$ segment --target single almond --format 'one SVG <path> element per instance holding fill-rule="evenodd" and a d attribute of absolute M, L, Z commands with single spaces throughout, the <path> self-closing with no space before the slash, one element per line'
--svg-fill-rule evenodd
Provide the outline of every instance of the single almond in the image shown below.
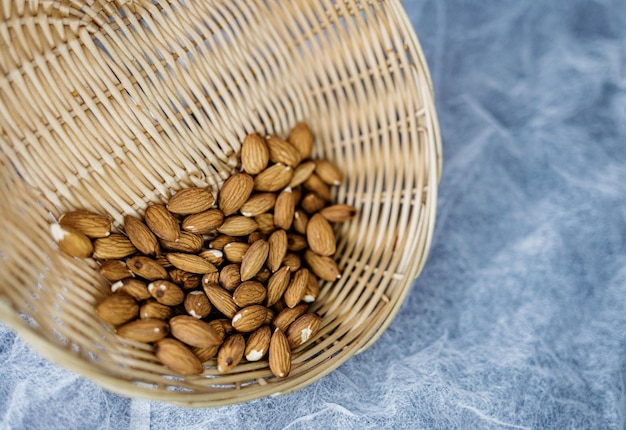
<path fill-rule="evenodd" d="M 347 221 L 355 217 L 357 213 L 357 209 L 351 205 L 345 204 L 335 204 L 326 207 L 320 210 L 319 213 L 330 222 L 342 222 Z"/>
<path fill-rule="evenodd" d="M 206 318 L 210 314 L 212 307 L 210 302 L 206 294 L 202 291 L 190 291 L 186 296 L 184 302 L 184 307 L 188 314 L 197 319 Z"/>
<path fill-rule="evenodd" d="M 244 355 L 247 360 L 251 362 L 261 360 L 268 352 L 272 333 L 271 328 L 267 325 L 263 325 L 249 335 L 246 344 Z"/>
<path fill-rule="evenodd" d="M 217 268 L 207 260 L 197 255 L 182 253 L 168 253 L 166 256 L 168 260 L 174 267 L 192 273 L 201 274 L 217 272 Z"/>
<path fill-rule="evenodd" d="M 316 300 L 320 293 L 320 289 L 319 282 L 316 276 L 315 276 L 310 270 L 308 274 L 307 287 L 304 296 L 302 300 L 306 303 L 311 303 Z"/>
<path fill-rule="evenodd" d="M 309 214 L 312 214 L 317 212 L 326 206 L 326 200 L 318 195 L 317 193 L 313 192 L 309 192 L 301 199 L 300 205 L 305 212 Z"/>
<path fill-rule="evenodd" d="M 291 350 L 287 338 L 281 329 L 275 329 L 271 337 L 269 349 L 269 366 L 272 373 L 278 378 L 284 378 L 290 373 L 291 367 Z"/>
<path fill-rule="evenodd" d="M 292 308 L 287 307 L 281 310 L 272 321 L 272 325 L 276 328 L 280 329 L 286 333 L 289 327 L 297 318 L 306 313 L 309 307 L 307 304 L 300 304 Z"/>
<path fill-rule="evenodd" d="M 171 317 L 172 313 L 172 308 L 166 305 L 160 303 L 155 300 L 146 300 L 141 306 L 139 310 L 139 318 L 144 319 L 155 318 L 163 320 L 167 320 Z"/>
<path fill-rule="evenodd" d="M 245 172 L 251 175 L 256 175 L 265 169 L 269 161 L 269 150 L 265 141 L 260 135 L 253 133 L 245 137 L 241 149 L 241 158 L 242 166 Z"/>
<path fill-rule="evenodd" d="M 209 242 L 209 248 L 212 249 L 219 250 L 223 250 L 224 246 L 229 243 L 233 242 L 237 242 L 241 241 L 241 240 L 232 236 L 221 234 L 223 235 L 219 235 Z"/>
<path fill-rule="evenodd" d="M 287 247 L 288 251 L 295 252 L 302 251 L 308 247 L 307 238 L 301 235 L 293 233 L 287 233 Z"/>
<path fill-rule="evenodd" d="M 136 275 L 148 280 L 166 279 L 168 277 L 168 273 L 166 269 L 156 261 L 148 257 L 142 255 L 138 255 L 127 259 L 127 267 Z"/>
<path fill-rule="evenodd" d="M 245 254 L 251 246 L 247 243 L 239 242 L 232 242 L 225 245 L 223 249 L 224 256 L 225 256 L 227 261 L 240 264 L 242 261 Z"/>
<path fill-rule="evenodd" d="M 316 173 L 312 173 L 309 177 L 303 184 L 304 188 L 316 194 L 327 202 L 332 200 L 331 193 L 329 187 Z"/>
<path fill-rule="evenodd" d="M 302 268 L 295 272 L 289 285 L 285 291 L 284 296 L 285 303 L 288 307 L 292 308 L 299 304 L 305 294 L 308 282 L 308 274 L 309 272 L 306 268 Z"/>
<path fill-rule="evenodd" d="M 148 343 L 157 341 L 165 337 L 169 332 L 169 327 L 166 321 L 154 318 L 150 318 L 146 319 L 139 319 L 125 324 L 119 327 L 116 331 L 119 336 L 140 342 Z"/>
<path fill-rule="evenodd" d="M 297 209 L 294 214 L 294 218 L 292 226 L 295 231 L 300 234 L 306 234 L 306 228 L 308 221 L 308 217 L 305 211 L 301 209 Z"/>
<path fill-rule="evenodd" d="M 294 174 L 288 186 L 294 188 L 304 183 L 315 170 L 316 166 L 315 162 L 311 160 L 299 164 L 294 170 Z"/>
<path fill-rule="evenodd" d="M 276 136 L 268 136 L 266 139 L 266 143 L 269 150 L 269 157 L 271 162 L 276 163 L 281 163 L 295 168 L 301 162 L 301 156 L 297 149 L 290 143 Z"/>
<path fill-rule="evenodd" d="M 270 271 L 267 267 L 263 267 L 257 274 L 253 279 L 257 281 L 265 284 L 268 280 L 271 275 Z"/>
<path fill-rule="evenodd" d="M 239 332 L 243 332 L 246 333 L 251 332 L 263 325 L 266 319 L 268 309 L 264 306 L 260 305 L 250 305 L 237 312 L 232 319 L 233 328 Z"/>
<path fill-rule="evenodd" d="M 251 245 L 258 240 L 266 240 L 267 236 L 259 231 L 253 231 L 247 238 L 247 242 L 250 246 Z"/>
<path fill-rule="evenodd" d="M 156 280 L 147 285 L 151 296 L 160 303 L 169 306 L 175 306 L 183 303 L 185 296 L 184 292 L 175 283 L 161 279 L 160 280 Z"/>
<path fill-rule="evenodd" d="M 324 256 L 332 256 L 336 251 L 336 238 L 332 227 L 323 215 L 316 213 L 310 219 L 307 225 L 307 242 L 311 250 L 317 254 Z"/>
<path fill-rule="evenodd" d="M 293 177 L 293 168 L 287 165 L 280 163 L 272 164 L 254 177 L 254 189 L 263 192 L 275 192 L 287 186 Z"/>
<path fill-rule="evenodd" d="M 123 293 L 129 295 L 138 301 L 148 300 L 151 296 L 148 290 L 147 282 L 136 278 L 128 277 L 111 284 L 111 291 L 114 293 Z"/>
<path fill-rule="evenodd" d="M 241 280 L 246 281 L 254 278 L 264 265 L 267 259 L 269 251 L 269 243 L 261 238 L 252 244 L 243 256 L 240 269 Z"/>
<path fill-rule="evenodd" d="M 285 266 L 289 267 L 292 273 L 296 272 L 298 270 L 302 267 L 302 262 L 300 257 L 296 253 L 292 252 L 287 252 L 282 262 L 282 265 Z"/>
<path fill-rule="evenodd" d="M 127 214 L 124 218 L 124 229 L 127 236 L 135 247 L 142 253 L 149 256 L 155 256 L 160 254 L 160 247 L 156 236 L 149 228 L 149 227 L 136 217 Z"/>
<path fill-rule="evenodd" d="M 107 217 L 91 211 L 80 209 L 64 213 L 59 220 L 59 223 L 63 226 L 67 226 L 75 228 L 90 238 L 98 238 L 110 236 L 111 231 L 111 219 Z"/>
<path fill-rule="evenodd" d="M 340 278 L 340 272 L 337 264 L 333 258 L 326 256 L 321 256 L 310 250 L 305 250 L 304 257 L 306 262 L 310 270 L 318 277 L 327 281 L 334 281 Z"/>
<path fill-rule="evenodd" d="M 283 229 L 278 229 L 271 234 L 268 240 L 269 247 L 269 251 L 267 259 L 267 265 L 272 273 L 278 270 L 280 267 L 284 258 L 285 258 L 287 251 L 287 233 Z"/>
<path fill-rule="evenodd" d="M 101 319 L 116 326 L 123 324 L 131 320 L 136 319 L 139 311 L 139 307 L 135 299 L 128 295 L 122 293 L 118 293 L 107 297 L 97 305 L 96 312 Z"/>
<path fill-rule="evenodd" d="M 273 208 L 275 204 L 276 198 L 276 193 L 264 192 L 262 193 L 258 193 L 253 195 L 241 206 L 240 211 L 241 215 L 252 217 L 266 212 Z"/>
<path fill-rule="evenodd" d="M 204 240 L 202 235 L 182 230 L 179 234 L 179 238 L 175 241 L 161 240 L 160 243 L 163 249 L 169 251 L 189 253 L 196 253 L 200 252 L 204 244 Z"/>
<path fill-rule="evenodd" d="M 320 179 L 327 184 L 336 186 L 341 184 L 342 177 L 341 173 L 335 164 L 326 159 L 319 159 L 315 161 L 316 165 L 315 172 Z"/>
<path fill-rule="evenodd" d="M 285 230 L 289 230 L 292 224 L 296 206 L 297 199 L 295 194 L 289 186 L 279 193 L 274 208 L 274 225 Z"/>
<path fill-rule="evenodd" d="M 219 283 L 222 287 L 228 291 L 233 291 L 239 286 L 241 282 L 240 269 L 240 265 L 233 263 L 225 266 L 220 270 L 219 277 Z"/>
<path fill-rule="evenodd" d="M 58 224 L 51 224 L 50 229 L 53 238 L 57 243 L 60 249 L 72 257 L 83 258 L 89 258 L 92 254 L 94 249 L 91 240 L 86 235 L 76 228 L 70 226 Z"/>
<path fill-rule="evenodd" d="M 256 216 L 254 218 L 257 223 L 258 227 L 258 231 L 263 234 L 268 235 L 277 229 L 274 224 L 274 215 L 271 213 L 264 213 Z"/>
<path fill-rule="evenodd" d="M 222 344 L 223 339 L 212 325 L 188 315 L 179 315 L 170 319 L 169 323 L 171 333 L 173 337 L 190 346 L 205 347 Z"/>
<path fill-rule="evenodd" d="M 287 338 L 290 348 L 294 349 L 304 344 L 312 337 L 316 335 L 320 328 L 322 319 L 317 313 L 306 313 L 305 314 L 297 318 L 289 327 L 287 331 Z"/>
<path fill-rule="evenodd" d="M 171 338 L 165 338 L 156 342 L 155 349 L 155 355 L 161 362 L 172 370 L 183 375 L 197 375 L 202 373 L 204 369 L 202 364 L 192 351 L 181 342 Z"/>
<path fill-rule="evenodd" d="M 306 159 L 312 156 L 313 147 L 313 143 L 314 139 L 311 131 L 307 124 L 303 122 L 299 122 L 292 130 L 288 138 L 289 143 L 291 143 L 298 151 L 302 159 Z"/>
<path fill-rule="evenodd" d="M 106 260 L 101 263 L 99 269 L 101 274 L 107 281 L 111 282 L 115 282 L 125 278 L 133 276 L 132 272 L 128 268 L 123 260 Z"/>
<path fill-rule="evenodd" d="M 257 281 L 248 280 L 241 283 L 233 292 L 233 300 L 238 307 L 243 308 L 252 305 L 261 304 L 265 300 L 267 292 L 263 284 Z"/>
<path fill-rule="evenodd" d="M 113 233 L 106 237 L 95 239 L 93 243 L 93 256 L 99 259 L 122 259 L 137 252 L 136 248 L 126 236 L 118 233 Z"/>
<path fill-rule="evenodd" d="M 194 289 L 199 286 L 202 278 L 200 274 L 191 273 L 180 269 L 175 268 L 169 271 L 169 277 L 171 281 L 178 285 L 181 289 L 186 290 Z"/>
<path fill-rule="evenodd" d="M 212 283 L 203 284 L 203 288 L 212 305 L 220 312 L 230 319 L 232 319 L 239 309 L 233 299 L 231 293 L 221 287 L 217 284 Z"/>
<path fill-rule="evenodd" d="M 210 262 L 216 266 L 221 265 L 224 261 L 224 255 L 223 251 L 218 250 L 214 249 L 206 249 L 201 251 L 198 255 Z"/>
<path fill-rule="evenodd" d="M 219 280 L 220 272 L 215 272 L 211 273 L 203 274 L 202 279 L 202 285 L 208 284 L 210 283 L 219 284 Z"/>
<path fill-rule="evenodd" d="M 225 218 L 221 226 L 217 229 L 220 233 L 232 236 L 244 236 L 249 234 L 256 230 L 258 226 L 257 222 L 253 219 L 245 216 L 237 215 L 232 215 Z"/>
<path fill-rule="evenodd" d="M 227 338 L 219 349 L 217 357 L 217 368 L 220 373 L 228 372 L 238 365 L 243 357 L 245 349 L 245 340 L 242 334 L 236 333 Z"/>
<path fill-rule="evenodd" d="M 207 347 L 192 347 L 192 351 L 201 362 L 204 363 L 215 357 L 217 354 L 221 345 L 214 345 Z"/>
<path fill-rule="evenodd" d="M 266 303 L 268 307 L 274 304 L 282 297 L 290 282 L 291 272 L 289 268 L 284 266 L 278 270 L 269 278 L 267 286 L 267 296 Z"/>
<path fill-rule="evenodd" d="M 208 210 L 213 204 L 215 200 L 213 194 L 208 189 L 199 187 L 183 188 L 175 193 L 169 200 L 166 207 L 171 213 L 182 215 L 187 215 L 199 213 Z"/>
<path fill-rule="evenodd" d="M 228 216 L 237 212 L 248 199 L 253 190 L 254 182 L 253 178 L 246 173 L 235 173 L 228 178 L 223 184 L 219 193 L 218 204 L 224 215 Z"/>
<path fill-rule="evenodd" d="M 200 235 L 210 233 L 217 229 L 223 223 L 225 213 L 219 209 L 213 208 L 199 213 L 186 216 L 182 222 L 182 229 L 186 231 Z"/>
<path fill-rule="evenodd" d="M 144 216 L 145 223 L 158 238 L 168 241 L 175 241 L 179 238 L 180 232 L 180 228 L 177 220 L 171 212 L 163 205 L 155 204 L 147 207 Z"/>

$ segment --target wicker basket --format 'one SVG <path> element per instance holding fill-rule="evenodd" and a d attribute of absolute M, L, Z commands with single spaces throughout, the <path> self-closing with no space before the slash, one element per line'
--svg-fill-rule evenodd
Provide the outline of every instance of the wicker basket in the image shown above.
<path fill-rule="evenodd" d="M 46 357 L 120 394 L 190 406 L 219 406 L 292 391 L 313 383 L 374 342 L 389 325 L 425 261 L 432 239 L 441 162 L 440 141 L 429 73 L 417 39 L 400 1 L 304 0 L 207 1 L 99 0 L 1 0 L 0 17 L 0 212 L 0 317 Z M 181 378 L 168 373 L 147 346 L 121 340 L 94 314 L 94 305 L 108 292 L 94 261 L 73 259 L 59 251 L 50 235 L 49 224 L 65 210 L 87 208 L 112 215 L 118 223 L 125 214 L 140 215 L 149 203 L 167 200 L 174 190 L 191 185 L 216 187 L 237 168 L 237 156 L 243 136 L 254 131 L 284 135 L 299 119 L 308 122 L 316 136 L 316 154 L 336 161 L 346 178 L 333 197 L 359 208 L 359 217 L 338 227 L 338 261 L 344 275 L 339 282 L 324 286 L 314 309 L 323 316 L 323 325 L 315 340 L 295 351 L 291 375 L 280 381 L 271 376 L 266 361 L 240 364 L 233 373 L 219 374 L 211 361 L 202 376 Z"/>

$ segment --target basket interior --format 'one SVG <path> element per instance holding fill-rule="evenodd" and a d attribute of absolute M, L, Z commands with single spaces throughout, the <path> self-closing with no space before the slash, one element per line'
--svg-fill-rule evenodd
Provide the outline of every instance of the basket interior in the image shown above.
<path fill-rule="evenodd" d="M 215 406 L 293 391 L 322 377 L 375 340 L 389 324 L 426 259 L 432 235 L 440 164 L 440 143 L 428 72 L 418 42 L 399 1 L 216 1 L 154 2 L 146 0 L 97 1 L 78 6 L 73 2 L 20 2 L 1 0 L 0 43 L 9 48 L 0 55 L 1 81 L 0 104 L 0 232 L 0 316 L 48 357 L 121 394 L 196 406 Z M 291 375 L 282 381 L 272 377 L 265 361 L 238 365 L 232 373 L 220 375 L 210 361 L 203 376 L 182 378 L 171 374 L 154 359 L 150 346 L 118 339 L 97 317 L 93 307 L 109 290 L 92 261 L 72 259 L 58 250 L 49 232 L 49 223 L 66 210 L 86 208 L 111 215 L 119 224 L 125 214 L 142 215 L 147 204 L 166 201 L 173 192 L 187 186 L 219 186 L 237 167 L 237 157 L 243 137 L 252 131 L 285 135 L 298 120 L 307 121 L 316 136 L 315 155 L 335 161 L 346 178 L 333 199 L 358 207 L 358 218 L 338 228 L 337 258 L 344 276 L 337 282 L 325 285 L 313 308 L 323 316 L 322 328 L 314 340 L 295 351 Z"/>

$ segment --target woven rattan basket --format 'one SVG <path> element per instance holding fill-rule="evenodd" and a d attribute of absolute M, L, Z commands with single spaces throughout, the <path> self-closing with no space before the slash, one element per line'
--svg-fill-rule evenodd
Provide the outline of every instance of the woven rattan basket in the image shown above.
<path fill-rule="evenodd" d="M 304 0 L 166 0 L 0 0 L 0 232 L 0 317 L 48 358 L 122 395 L 165 401 L 186 406 L 218 406 L 293 391 L 319 379 L 374 342 L 389 325 L 426 260 L 433 232 L 441 162 L 440 141 L 429 73 L 417 39 L 400 1 Z M 63 212 L 82 207 L 109 214 L 120 223 L 124 214 L 140 215 L 149 203 L 166 201 L 174 191 L 187 186 L 219 186 L 236 168 L 242 138 L 251 131 L 284 135 L 300 120 L 308 122 L 316 137 L 315 155 L 327 157 L 339 165 L 346 179 L 334 193 L 334 200 L 357 206 L 359 217 L 338 227 L 338 262 L 344 276 L 336 283 L 325 285 L 313 308 L 323 316 L 322 328 L 313 340 L 294 352 L 292 373 L 281 381 L 272 376 L 265 361 L 241 364 L 231 373 L 221 375 L 209 361 L 202 376 L 182 378 L 171 374 L 155 360 L 151 347 L 121 340 L 95 316 L 94 305 L 107 293 L 108 285 L 100 276 L 94 261 L 74 259 L 57 250 L 48 226 Z"/>

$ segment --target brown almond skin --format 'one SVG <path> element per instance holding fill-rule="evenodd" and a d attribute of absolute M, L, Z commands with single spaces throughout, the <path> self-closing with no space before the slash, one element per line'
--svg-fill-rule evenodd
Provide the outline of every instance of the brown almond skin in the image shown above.
<path fill-rule="evenodd" d="M 270 340 L 269 353 L 269 366 L 272 373 L 278 378 L 283 378 L 287 377 L 291 369 L 291 350 L 287 338 L 281 329 L 275 329 Z"/>
<path fill-rule="evenodd" d="M 320 288 L 318 280 L 316 276 L 309 270 L 307 285 L 304 296 L 302 300 L 306 303 L 311 303 L 316 300 L 320 293 Z"/>
<path fill-rule="evenodd" d="M 92 255 L 94 248 L 90 239 L 86 235 L 76 228 L 69 226 L 65 226 L 58 224 L 52 224 L 50 227 L 52 234 L 60 249 L 70 256 L 78 258 L 88 258 Z"/>
<path fill-rule="evenodd" d="M 310 160 L 303 162 L 294 169 L 294 174 L 290 183 L 289 182 L 289 187 L 293 188 L 298 186 L 304 183 L 314 171 L 316 167 L 315 161 Z"/>
<path fill-rule="evenodd" d="M 179 238 L 175 241 L 161 240 L 160 243 L 163 249 L 171 252 L 196 253 L 200 252 L 204 244 L 204 240 L 202 235 L 182 230 L 179 234 Z"/>
<path fill-rule="evenodd" d="M 308 247 L 307 239 L 303 236 L 298 234 L 292 233 L 287 233 L 287 247 L 288 251 L 295 252 L 302 251 Z"/>
<path fill-rule="evenodd" d="M 334 281 L 340 278 L 340 273 L 336 261 L 330 257 L 317 255 L 312 250 L 305 250 L 304 257 L 306 262 L 310 270 L 318 277 L 327 281 Z"/>
<path fill-rule="evenodd" d="M 93 256 L 100 259 L 121 259 L 136 253 L 137 249 L 126 236 L 118 233 L 113 233 L 106 237 L 95 239 L 93 242 Z"/>
<path fill-rule="evenodd" d="M 63 226 L 70 226 L 80 231 L 88 237 L 93 239 L 94 238 L 106 237 L 110 235 L 111 231 L 111 219 L 98 213 L 82 209 L 80 209 L 64 213 L 59 220 L 59 223 Z"/>
<path fill-rule="evenodd" d="M 271 328 L 267 325 L 263 325 L 250 334 L 247 340 L 244 355 L 247 360 L 251 362 L 261 360 L 268 353 L 270 341 L 272 333 Z"/>
<path fill-rule="evenodd" d="M 275 136 L 267 136 L 266 143 L 269 150 L 269 157 L 271 162 L 276 163 L 282 163 L 291 167 L 294 168 L 299 164 L 302 158 L 298 150 L 290 143 Z"/>
<path fill-rule="evenodd" d="M 280 192 L 276 200 L 274 208 L 274 226 L 288 231 L 291 227 L 296 207 L 296 195 L 289 186 L 287 188 Z"/>
<path fill-rule="evenodd" d="M 322 214 L 317 213 L 311 217 L 307 225 L 307 242 L 311 250 L 317 254 L 324 256 L 332 256 L 336 251 L 336 240 L 334 232 L 331 225 Z"/>
<path fill-rule="evenodd" d="M 255 132 L 245 137 L 241 149 L 241 156 L 242 166 L 245 172 L 251 175 L 256 175 L 265 169 L 269 161 L 269 150 L 265 141 L 265 139 Z"/>
<path fill-rule="evenodd" d="M 164 320 L 152 318 L 147 319 L 141 319 L 126 323 L 117 329 L 117 334 L 122 337 L 140 342 L 148 343 L 157 341 L 165 337 L 169 332 L 169 326 Z"/>
<path fill-rule="evenodd" d="M 166 305 L 161 304 L 155 300 L 148 300 L 143 304 L 141 306 L 139 312 L 139 317 L 142 319 L 155 318 L 163 320 L 166 320 L 170 318 L 172 314 L 172 308 Z"/>
<path fill-rule="evenodd" d="M 320 179 L 327 184 L 333 186 L 340 185 L 342 178 L 341 173 L 335 164 L 326 159 L 316 159 L 316 165 L 315 172 Z"/>
<path fill-rule="evenodd" d="M 291 131 L 288 140 L 298 151 L 302 159 L 306 159 L 312 156 L 313 149 L 313 145 L 314 137 L 308 125 L 304 122 L 299 122 Z"/>
<path fill-rule="evenodd" d="M 302 234 L 306 234 L 306 227 L 308 223 L 308 216 L 305 211 L 301 209 L 297 209 L 294 214 L 294 219 L 292 224 L 293 228 L 297 233 Z"/>
<path fill-rule="evenodd" d="M 217 272 L 217 268 L 207 260 L 195 254 L 177 253 L 168 253 L 166 256 L 168 260 L 174 267 L 192 273 L 201 274 Z"/>
<path fill-rule="evenodd" d="M 309 307 L 307 304 L 300 304 L 292 308 L 286 308 L 280 311 L 273 320 L 272 323 L 273 326 L 280 329 L 286 333 L 289 327 L 297 318 L 306 313 Z"/>
<path fill-rule="evenodd" d="M 267 260 L 266 264 L 272 273 L 279 269 L 285 256 L 287 252 L 287 234 L 284 230 L 280 229 L 273 232 L 268 239 L 269 249 Z"/>
<path fill-rule="evenodd" d="M 292 273 L 294 273 L 298 270 L 299 270 L 302 265 L 302 263 L 301 259 L 298 255 L 298 254 L 291 252 L 287 252 L 286 256 L 285 257 L 282 262 L 282 265 L 285 266 L 289 267 Z"/>
<path fill-rule="evenodd" d="M 197 375 L 202 373 L 204 369 L 202 364 L 195 354 L 180 341 L 170 338 L 165 338 L 156 342 L 155 349 L 155 355 L 161 362 L 172 370 L 183 375 Z"/>
<path fill-rule="evenodd" d="M 327 202 L 331 201 L 332 199 L 329 187 L 317 174 L 313 173 L 309 177 L 303 184 L 304 188 L 316 194 Z"/>
<path fill-rule="evenodd" d="M 258 228 L 258 224 L 254 219 L 240 215 L 232 215 L 225 218 L 221 226 L 217 229 L 220 233 L 232 236 L 244 236 L 248 235 L 253 232 Z"/>
<path fill-rule="evenodd" d="M 231 293 L 216 284 L 208 283 L 203 285 L 204 291 L 214 307 L 228 318 L 232 319 L 239 309 L 232 297 Z"/>
<path fill-rule="evenodd" d="M 209 242 L 209 248 L 212 249 L 223 251 L 224 246 L 229 243 L 234 242 L 239 242 L 242 240 L 241 239 L 231 236 L 221 234 L 223 235 L 219 235 L 214 239 Z"/>
<path fill-rule="evenodd" d="M 219 194 L 218 203 L 219 208 L 222 210 L 224 215 L 228 216 L 238 211 L 248 199 L 253 190 L 254 182 L 253 177 L 246 173 L 235 173 L 228 178 L 223 184 Z"/>
<path fill-rule="evenodd" d="M 230 264 L 223 267 L 219 274 L 219 283 L 222 287 L 228 291 L 233 291 L 239 286 L 241 282 L 240 271 L 240 266 L 237 264 Z"/>
<path fill-rule="evenodd" d="M 212 232 L 216 229 L 221 226 L 225 217 L 225 213 L 219 209 L 213 208 L 199 213 L 186 216 L 182 222 L 182 229 L 191 233 L 200 235 L 204 234 L 208 234 Z"/>
<path fill-rule="evenodd" d="M 326 206 L 327 201 L 314 192 L 309 192 L 301 199 L 300 205 L 305 212 L 309 214 L 312 214 L 317 212 Z"/>
<path fill-rule="evenodd" d="M 207 347 L 223 343 L 223 338 L 215 329 L 212 325 L 188 315 L 179 315 L 170 319 L 169 323 L 171 333 L 173 337 L 190 346 L 203 347 Z"/>
<path fill-rule="evenodd" d="M 207 260 L 216 266 L 220 266 L 224 261 L 224 255 L 223 251 L 218 250 L 214 249 L 206 249 L 201 251 L 198 255 Z"/>
<path fill-rule="evenodd" d="M 203 291 L 190 291 L 186 296 L 184 302 L 184 307 L 188 314 L 197 319 L 206 318 L 210 313 L 212 309 L 211 303 L 206 295 Z"/>
<path fill-rule="evenodd" d="M 309 271 L 305 268 L 302 268 L 295 272 L 289 285 L 285 291 L 284 296 L 285 304 L 290 308 L 292 308 L 299 304 L 305 294 L 308 282 L 308 275 Z"/>
<path fill-rule="evenodd" d="M 116 326 L 120 325 L 132 320 L 136 319 L 139 311 L 139 307 L 136 301 L 130 295 L 119 293 L 107 297 L 96 306 L 96 313 L 105 321 Z"/>
<path fill-rule="evenodd" d="M 175 306 L 183 303 L 185 296 L 184 292 L 175 283 L 164 280 L 156 280 L 148 285 L 148 289 L 152 297 L 160 303 L 169 306 Z"/>
<path fill-rule="evenodd" d="M 344 222 L 354 218 L 357 213 L 357 209 L 353 206 L 346 204 L 336 204 L 325 207 L 318 212 L 330 222 L 336 223 L 337 222 Z"/>
<path fill-rule="evenodd" d="M 147 207 L 144 216 L 144 220 L 146 224 L 155 235 L 162 240 L 171 241 L 175 241 L 179 238 L 180 232 L 180 228 L 177 220 L 172 213 L 168 211 L 164 205 L 151 205 Z"/>
<path fill-rule="evenodd" d="M 247 243 L 239 242 L 232 242 L 225 245 L 223 249 L 224 255 L 229 262 L 234 263 L 240 264 L 242 261 L 245 254 L 251 246 Z"/>
<path fill-rule="evenodd" d="M 130 277 L 134 274 L 127 267 L 125 262 L 121 260 L 105 260 L 100 265 L 100 273 L 107 281 L 112 282 L 116 282 L 125 278 Z"/>
<path fill-rule="evenodd" d="M 251 332 L 255 330 L 265 323 L 268 309 L 264 306 L 260 305 L 250 305 L 238 311 L 232 319 L 232 324 L 234 329 L 239 332 Z"/>
<path fill-rule="evenodd" d="M 268 235 L 277 229 L 274 224 L 274 217 L 272 213 L 265 213 L 258 215 L 254 218 L 257 223 L 259 231 L 263 234 Z"/>
<path fill-rule="evenodd" d="M 221 345 L 215 345 L 207 347 L 192 347 L 193 352 L 202 363 L 204 363 L 215 357 L 217 354 Z"/>
<path fill-rule="evenodd" d="M 262 192 L 264 193 L 258 193 L 253 195 L 244 203 L 240 209 L 240 213 L 244 216 L 253 217 L 266 212 L 270 210 L 274 207 L 276 199 L 276 193 Z"/>
<path fill-rule="evenodd" d="M 265 300 L 267 293 L 266 289 L 261 282 L 249 280 L 241 283 L 233 292 L 233 299 L 236 305 L 242 308 L 252 305 L 261 304 Z"/>
<path fill-rule="evenodd" d="M 217 359 L 217 368 L 219 372 L 224 373 L 231 371 L 242 359 L 245 349 L 245 338 L 240 334 L 236 333 L 228 337 L 219 349 Z"/>
<path fill-rule="evenodd" d="M 124 218 L 124 229 L 132 244 L 142 253 L 149 256 L 156 256 L 160 254 L 160 247 L 156 235 L 151 231 L 147 225 L 137 218 L 127 214 Z"/>
<path fill-rule="evenodd" d="M 166 207 L 172 213 L 180 215 L 189 215 L 199 213 L 208 210 L 213 204 L 215 200 L 213 195 L 207 188 L 194 187 L 178 190 L 169 200 Z"/>
<path fill-rule="evenodd" d="M 168 277 L 168 273 L 166 269 L 156 261 L 146 256 L 139 255 L 129 258 L 127 261 L 128 268 L 136 275 L 148 280 L 166 279 Z"/>
<path fill-rule="evenodd" d="M 272 164 L 254 177 L 254 189 L 263 192 L 275 192 L 287 186 L 293 177 L 293 168 L 290 167 L 281 163 Z"/>
<path fill-rule="evenodd" d="M 321 317 L 315 313 L 305 313 L 294 321 L 289 327 L 287 331 L 287 338 L 290 348 L 294 349 L 306 343 L 309 339 L 317 334 L 321 325 Z"/>
<path fill-rule="evenodd" d="M 283 266 L 270 277 L 268 281 L 267 288 L 267 296 L 266 303 L 268 307 L 274 305 L 283 295 L 289 284 L 291 275 L 291 270 L 287 267 Z"/>
<path fill-rule="evenodd" d="M 264 265 L 267 259 L 269 252 L 269 245 L 267 241 L 261 239 L 254 242 L 249 248 L 243 256 L 240 269 L 241 281 L 246 281 L 254 278 Z"/>
<path fill-rule="evenodd" d="M 128 277 L 116 282 L 110 286 L 113 293 L 123 293 L 129 295 L 138 301 L 148 300 L 151 296 L 148 290 L 147 282 L 136 278 Z"/>
<path fill-rule="evenodd" d="M 191 273 L 180 269 L 174 268 L 169 271 L 169 276 L 170 280 L 176 284 L 184 290 L 188 290 L 193 289 L 199 286 L 202 279 L 202 275 L 198 274 Z"/>

